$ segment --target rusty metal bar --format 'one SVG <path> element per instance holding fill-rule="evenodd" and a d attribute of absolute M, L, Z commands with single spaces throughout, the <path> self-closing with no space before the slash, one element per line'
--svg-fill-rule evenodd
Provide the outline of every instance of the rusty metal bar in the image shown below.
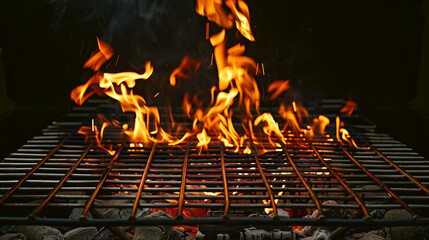
<path fill-rule="evenodd" d="M 56 186 L 45 199 L 43 203 L 37 208 L 35 209 L 29 217 L 33 217 L 34 218 L 46 205 L 53 197 L 63 185 L 65 182 L 71 175 L 82 161 L 88 153 L 92 147 L 94 143 L 92 142 L 91 142 L 84 151 L 81 156 L 69 170 L 63 177 L 60 181 Z"/>
<path fill-rule="evenodd" d="M 357 204 L 361 207 L 363 215 L 366 216 L 368 216 L 368 212 L 365 206 L 355 192 L 349 187 L 347 183 L 342 180 L 342 179 L 330 166 L 323 158 L 319 152 L 308 138 L 304 135 L 304 136 L 307 141 L 307 142 L 311 148 L 318 158 L 322 163 L 329 171 L 340 183 L 355 200 Z"/>
<path fill-rule="evenodd" d="M 132 211 L 130 217 L 131 218 L 135 218 L 135 214 L 136 214 L 139 203 L 143 188 L 144 188 L 144 184 L 146 180 L 148 173 L 150 169 L 150 165 L 154 155 L 156 147 L 156 143 L 154 143 L 151 150 L 149 157 L 146 163 L 144 171 L 141 178 L 140 183 L 136 196 Z"/>
<path fill-rule="evenodd" d="M 269 197 L 271 201 L 272 208 L 273 210 L 274 216 L 278 216 L 277 207 L 275 202 L 274 195 L 272 191 L 271 187 L 267 179 L 263 170 L 256 152 L 256 150 L 253 144 L 250 144 L 251 148 L 251 151 L 257 165 L 260 176 L 262 179 L 269 195 Z"/>
<path fill-rule="evenodd" d="M 121 239 L 126 240 L 132 240 L 130 236 L 129 236 L 118 226 L 106 226 L 109 230 Z M 93 216 L 98 219 L 107 219 L 107 218 L 94 208 L 92 206 L 90 210 Z"/>
<path fill-rule="evenodd" d="M 230 206 L 230 201 L 229 196 L 227 179 L 225 167 L 224 151 L 224 145 L 222 144 L 220 148 L 220 157 L 221 163 L 222 179 L 224 194 L 224 205 L 225 203 L 224 212 L 224 216 L 226 217 L 228 215 Z"/>
<path fill-rule="evenodd" d="M 406 209 L 412 216 L 416 216 L 414 213 L 407 204 L 400 199 L 392 190 L 384 184 L 383 184 L 381 180 L 380 180 L 370 172 L 351 155 L 336 139 L 335 141 L 337 144 L 348 157 L 360 168 L 365 172 L 365 174 L 372 178 L 375 182 L 385 189 L 391 197 L 395 199 L 398 203 Z"/>
<path fill-rule="evenodd" d="M 183 162 L 183 166 L 181 179 L 181 183 L 179 199 L 178 206 L 178 212 L 176 218 L 179 219 L 183 219 L 183 214 L 184 200 L 186 184 L 186 179 L 187 167 L 190 149 L 190 147 L 189 142 L 186 146 L 185 156 Z"/>
<path fill-rule="evenodd" d="M 319 201 L 316 195 L 307 182 L 301 173 L 293 160 L 290 155 L 287 149 L 287 147 L 285 143 L 283 141 L 279 140 L 280 143 L 284 153 L 285 153 L 286 156 L 292 167 L 303 184 L 306 190 L 309 192 L 310 196 L 313 200 L 320 215 L 322 214 L 322 209 Z"/>
<path fill-rule="evenodd" d="M 372 150 L 376 153 L 387 162 L 397 170 L 404 175 L 410 180 L 413 182 L 424 191 L 428 194 L 429 194 L 429 189 L 427 188 L 416 179 L 410 175 L 405 171 L 394 163 L 383 154 L 371 146 L 371 150 Z"/>
<path fill-rule="evenodd" d="M 115 164 L 119 157 L 126 143 L 128 138 L 126 137 L 125 136 L 119 148 L 116 152 L 114 156 L 112 158 L 109 164 L 103 174 L 103 176 L 99 182 L 98 183 L 95 190 L 94 191 L 87 203 L 82 214 L 83 217 L 86 216 L 90 209 L 97 195 L 104 183 L 111 170 Z"/>
<path fill-rule="evenodd" d="M 71 134 L 69 134 L 53 149 L 35 166 L 23 177 L 9 190 L 6 192 L 0 200 L 0 206 L 26 181 L 29 177 L 51 157 L 63 146 L 66 141 L 70 138 Z"/>

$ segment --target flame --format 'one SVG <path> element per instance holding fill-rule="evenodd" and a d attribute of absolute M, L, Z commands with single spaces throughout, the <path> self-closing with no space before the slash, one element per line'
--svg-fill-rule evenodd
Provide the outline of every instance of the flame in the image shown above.
<path fill-rule="evenodd" d="M 200 147 L 200 152 L 203 147 L 206 149 L 208 148 L 208 146 L 209 142 L 210 144 L 211 137 L 208 136 L 205 129 L 203 129 L 201 133 L 199 133 L 196 135 L 199 142 L 198 141 L 197 147 Z"/>
<path fill-rule="evenodd" d="M 85 63 L 83 67 L 85 68 L 89 68 L 95 71 L 98 71 L 104 63 L 112 57 L 114 53 L 113 49 L 111 46 L 97 38 L 97 41 L 99 50 L 100 51 L 95 54 Z"/>
<path fill-rule="evenodd" d="M 357 106 L 357 103 L 353 102 L 355 101 L 349 100 L 344 102 L 345 106 L 340 110 L 340 113 L 344 113 L 349 116 L 351 115 Z"/>
<path fill-rule="evenodd" d="M 192 75 L 196 73 L 201 64 L 201 62 L 196 60 L 193 58 L 189 56 L 185 56 L 182 60 L 180 65 L 174 70 L 170 76 L 170 84 L 171 86 L 175 86 L 177 81 L 177 78 L 187 79 L 191 77 L 192 77 Z"/>
<path fill-rule="evenodd" d="M 359 149 L 370 149 L 370 147 L 359 147 L 349 133 L 345 128 L 341 128 L 340 125 L 341 121 L 339 116 L 337 116 L 336 119 L 336 137 L 338 141 L 342 144 L 344 144 L 345 141 L 350 147 L 353 147 Z"/>
<path fill-rule="evenodd" d="M 244 1 L 240 0 L 234 1 L 236 0 L 226 0 L 225 2 L 226 6 L 228 6 L 235 18 L 235 21 L 236 27 L 241 34 L 249 40 L 251 41 L 255 41 L 255 40 L 251 31 L 250 24 L 250 15 L 249 10 L 247 5 Z"/>
<path fill-rule="evenodd" d="M 85 142 L 87 143 L 90 141 L 95 141 L 96 145 L 103 151 L 111 155 L 113 155 L 117 152 L 115 151 L 110 149 L 110 150 L 104 147 L 101 142 L 99 137 L 99 133 L 98 128 L 95 124 L 94 127 L 84 126 L 81 127 L 78 131 L 78 133 L 84 135 L 85 137 Z M 94 130 L 94 131 L 92 130 L 93 128 Z"/>
<path fill-rule="evenodd" d="M 312 138 L 316 136 L 325 136 L 325 129 L 328 124 L 329 126 L 330 120 L 326 116 L 320 115 L 319 116 L 319 117 L 313 119 L 313 123 L 312 126 L 308 126 L 307 129 L 303 129 L 304 134 L 310 138 Z"/>
<path fill-rule="evenodd" d="M 106 73 L 99 71 L 101 65 L 106 61 L 113 56 L 113 49 L 107 44 L 98 39 L 99 52 L 92 57 L 84 66 L 91 68 L 97 72 L 88 82 L 75 88 L 71 93 L 71 99 L 80 105 L 95 92 L 88 91 L 89 86 L 96 85 L 101 89 L 103 93 L 113 99 L 117 100 L 120 104 L 123 112 L 132 112 L 136 114 L 133 130 L 124 124 L 122 127 L 125 133 L 129 136 L 130 140 L 139 143 L 144 143 L 166 141 L 172 141 L 170 136 L 158 126 L 160 122 L 160 117 L 157 107 L 148 107 L 145 100 L 142 96 L 133 94 L 132 88 L 136 85 L 136 80 L 142 79 L 147 80 L 152 74 L 154 70 L 149 61 L 145 64 L 145 72 L 141 74 L 134 72 Z M 149 121 L 153 119 L 155 129 L 149 131 Z M 157 139 L 151 136 L 159 133 L 161 139 Z M 104 125 L 103 130 L 108 125 Z"/>
<path fill-rule="evenodd" d="M 263 127 L 263 131 L 269 136 L 269 140 L 270 142 L 273 146 L 277 146 L 272 140 L 270 136 L 273 132 L 283 143 L 286 143 L 286 141 L 278 126 L 278 124 L 274 119 L 270 113 L 263 113 L 262 115 L 258 116 L 255 120 L 255 125 L 257 125 L 261 122 L 265 122 L 266 124 L 267 125 Z"/>
<path fill-rule="evenodd" d="M 285 91 L 289 90 L 290 89 L 289 80 L 279 80 L 272 82 L 267 89 L 270 94 L 271 92 L 271 95 L 269 99 L 272 100 L 276 99 L 277 97 Z M 294 101 L 293 104 L 295 113 L 296 111 L 296 106 Z"/>

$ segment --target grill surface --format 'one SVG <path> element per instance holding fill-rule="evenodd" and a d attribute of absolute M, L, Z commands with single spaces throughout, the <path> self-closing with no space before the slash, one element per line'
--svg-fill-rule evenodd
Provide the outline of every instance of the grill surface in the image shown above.
<path fill-rule="evenodd" d="M 335 129 L 327 128 L 328 135 L 310 140 L 302 135 L 286 134 L 287 144 L 278 143 L 278 148 L 259 155 L 261 149 L 249 143 L 252 154 L 239 154 L 212 139 L 209 149 L 201 151 L 193 141 L 174 147 L 163 144 L 141 147 L 137 146 L 131 147 L 126 138 L 118 131 L 106 132 L 104 143 L 116 150 L 116 154 L 111 157 L 94 144 L 85 144 L 85 137 L 76 132 L 83 125 L 90 126 L 91 113 L 100 111 L 107 112 L 115 106 L 98 100 L 92 100 L 84 107 L 78 107 L 61 121 L 56 121 L 0 163 L 0 224 L 130 225 L 266 224 L 303 225 L 410 225 L 429 224 L 429 218 L 423 214 L 429 211 L 429 165 L 427 160 L 387 135 L 374 132 L 375 126 L 368 124 L 357 124 L 347 127 L 359 145 L 371 146 L 369 149 L 359 149 L 342 146 L 335 138 Z M 96 208 L 129 208 L 129 215 L 122 219 L 96 218 L 87 215 Z M 176 217 L 171 219 L 140 219 L 136 217 L 137 209 L 146 207 L 164 211 Z M 407 209 L 413 217 L 407 219 L 378 219 L 374 212 L 398 208 Z M 324 214 L 316 219 L 301 218 L 316 208 Z M 73 208 L 83 209 L 80 219 L 69 219 L 68 215 Z M 289 211 L 292 217 L 286 218 L 277 215 L 279 209 Z M 340 214 L 333 216 L 325 216 L 329 209 Z M 273 215 L 264 214 L 264 208 L 272 208 Z M 261 213 L 255 217 L 246 217 L 250 213 Z"/>

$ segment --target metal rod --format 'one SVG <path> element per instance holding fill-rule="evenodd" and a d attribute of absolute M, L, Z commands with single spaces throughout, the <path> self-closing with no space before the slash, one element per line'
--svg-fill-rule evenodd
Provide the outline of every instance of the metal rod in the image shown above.
<path fill-rule="evenodd" d="M 293 160 L 288 152 L 286 144 L 281 140 L 279 140 L 280 143 L 284 153 L 285 153 L 286 156 L 292 167 L 296 173 L 296 174 L 301 181 L 305 188 L 308 192 L 313 200 L 315 204 L 319 214 L 320 216 L 322 213 L 322 209 L 319 201 L 316 195 L 307 182 L 301 173 Z"/>
<path fill-rule="evenodd" d="M 385 189 L 392 198 L 393 198 L 402 206 L 413 216 L 417 216 L 414 213 L 405 202 L 404 202 L 392 191 L 391 191 L 389 187 L 388 187 L 380 180 L 370 172 L 345 149 L 339 142 L 335 140 L 337 144 L 348 157 L 359 167 L 370 177 L 378 184 Z"/>
<path fill-rule="evenodd" d="M 371 150 L 372 150 L 376 153 L 392 166 L 404 175 L 413 182 L 424 191 L 429 194 L 429 189 L 427 188 L 416 179 L 410 175 L 405 171 L 394 163 L 383 154 L 371 146 Z"/>
<path fill-rule="evenodd" d="M 34 210 L 30 216 L 34 218 L 46 205 L 53 197 L 63 185 L 70 176 L 82 161 L 90 150 L 94 143 L 91 140 L 91 142 L 87 147 L 85 151 L 83 152 L 81 156 L 69 170 L 63 177 L 60 181 L 56 186 L 45 199 L 43 203 L 37 208 Z"/>
<path fill-rule="evenodd" d="M 126 137 L 125 137 L 122 142 L 119 148 L 116 152 L 114 156 L 112 158 L 109 164 L 103 174 L 103 176 L 96 186 L 96 188 L 88 201 L 86 206 L 82 214 L 83 217 L 85 217 L 89 211 L 97 195 L 104 183 L 111 170 L 115 164 L 119 157 L 126 143 L 128 138 Z"/>
<path fill-rule="evenodd" d="M 229 196 L 227 179 L 225 167 L 224 150 L 224 145 L 221 145 L 220 150 L 221 169 L 222 173 L 222 179 L 224 194 L 224 203 L 225 205 L 224 210 L 224 214 L 225 218 L 227 216 L 229 212 L 230 202 Z"/>
<path fill-rule="evenodd" d="M 136 214 L 139 203 L 143 188 L 144 188 L 144 184 L 146 180 L 148 173 L 150 169 L 150 165 L 154 155 L 156 147 L 156 143 L 154 143 L 151 150 L 149 157 L 146 163 L 144 171 L 141 178 L 140 183 L 136 196 L 132 211 L 130 217 L 131 218 L 135 218 L 135 214 Z"/>
<path fill-rule="evenodd" d="M 329 171 L 340 183 L 355 200 L 357 204 L 361 207 L 363 215 L 366 216 L 368 216 L 368 212 L 365 206 L 355 192 L 349 187 L 347 183 L 343 181 L 341 177 L 338 176 L 338 175 L 331 167 L 323 158 L 319 152 L 308 138 L 304 135 L 304 136 L 308 143 L 311 148 L 318 158 L 322 163 Z"/>
<path fill-rule="evenodd" d="M 89 219 L 85 221 L 63 218 L 42 218 L 36 217 L 35 221 L 28 221 L 28 218 L 22 217 L 0 217 L 0 223 L 7 225 L 44 225 L 59 226 L 63 225 L 72 226 L 137 226 L 145 226 L 168 225 L 178 226 L 179 225 L 192 225 L 213 224 L 246 225 L 255 224 L 277 226 L 305 226 L 309 225 L 316 226 L 339 226 L 337 225 L 359 227 L 366 226 L 370 227 L 381 226 L 425 226 L 429 225 L 429 218 L 421 218 L 417 220 L 412 218 L 394 219 L 374 219 L 371 221 L 364 219 L 327 219 L 321 222 L 319 219 L 303 218 L 281 218 L 277 220 L 270 218 L 244 218 L 232 217 L 227 220 L 217 217 L 187 218 L 183 220 L 179 220 L 172 218 L 142 219 L 138 219 L 134 222 L 127 219 Z"/>
<path fill-rule="evenodd" d="M 186 184 L 186 177 L 188 160 L 189 156 L 190 146 L 189 144 L 186 145 L 186 149 L 185 156 L 183 162 L 182 176 L 181 181 L 180 193 L 179 197 L 178 208 L 177 219 L 183 219 L 183 214 L 184 200 Z"/>
<path fill-rule="evenodd" d="M 131 240 L 131 238 L 118 226 L 106 226 L 109 230 L 121 239 L 127 240 Z M 108 219 L 104 216 L 98 211 L 94 208 L 92 206 L 90 210 L 92 214 L 95 218 L 102 219 Z"/>
<path fill-rule="evenodd" d="M 258 170 L 266 188 L 270 198 L 274 216 L 278 216 L 277 207 L 275 202 L 274 195 L 272 191 L 271 187 L 267 179 L 263 170 L 256 152 L 256 150 L 253 144 L 250 144 L 251 151 L 258 168 Z"/>
<path fill-rule="evenodd" d="M 0 200 L 0 206 L 20 187 L 37 169 L 41 166 L 60 149 L 69 138 L 72 134 L 69 134 L 53 149 L 35 166 L 23 177 L 9 190 L 6 192 Z"/>

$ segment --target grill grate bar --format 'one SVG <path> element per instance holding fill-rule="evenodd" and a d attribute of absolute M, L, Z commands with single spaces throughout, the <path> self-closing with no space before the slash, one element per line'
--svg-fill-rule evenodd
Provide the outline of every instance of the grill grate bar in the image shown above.
<path fill-rule="evenodd" d="M 222 144 L 220 148 L 220 154 L 221 166 L 222 176 L 222 180 L 224 195 L 224 206 L 225 204 L 224 211 L 224 217 L 225 219 L 228 215 L 230 206 L 230 201 L 228 188 L 228 184 L 225 166 L 224 145 Z"/>
<path fill-rule="evenodd" d="M 273 211 L 274 216 L 278 217 L 277 207 L 274 199 L 274 195 L 272 191 L 271 187 L 266 177 L 260 162 L 256 152 L 255 146 L 252 143 L 250 146 L 252 154 L 258 168 L 259 173 L 261 178 L 262 178 L 264 184 L 269 195 L 270 201 Z"/>
<path fill-rule="evenodd" d="M 26 181 L 33 173 L 37 171 L 37 169 L 45 163 L 50 157 L 54 155 L 56 151 L 61 148 L 62 145 L 67 141 L 70 136 L 71 135 L 67 135 L 55 148 L 50 151 L 38 164 L 33 167 L 31 171 L 27 172 L 27 174 L 18 181 L 9 191 L 4 194 L 0 200 L 0 206 Z"/>
<path fill-rule="evenodd" d="M 88 201 L 82 214 L 83 217 L 87 217 L 86 216 L 90 209 L 92 204 L 93 204 L 97 195 L 107 178 L 111 170 L 115 164 L 119 157 L 124 147 L 127 140 L 127 138 L 125 137 L 122 144 L 121 144 L 119 148 L 116 152 L 114 156 L 112 158 L 109 164 L 105 170 L 103 174 L 103 176 L 98 183 L 89 200 Z"/>
<path fill-rule="evenodd" d="M 337 141 L 336 141 L 338 145 L 345 154 L 360 168 L 370 177 L 386 191 L 388 192 L 389 196 L 391 196 L 393 198 L 403 207 L 413 216 L 417 216 L 416 215 L 407 204 L 403 201 L 387 186 L 380 180 L 370 172 L 361 164 Z"/>
<path fill-rule="evenodd" d="M 141 178 L 138 190 L 136 195 L 135 200 L 131 214 L 130 218 L 135 218 L 139 202 L 141 198 L 142 191 L 144 187 L 144 184 L 147 178 L 148 172 L 149 174 L 150 165 L 154 155 L 156 147 L 156 143 L 155 143 L 152 148 L 151 152 L 147 161 L 145 165 L 144 171 Z"/>
<path fill-rule="evenodd" d="M 332 168 L 323 158 L 319 152 L 307 137 L 306 139 L 308 143 L 308 144 L 311 148 L 318 158 L 329 171 L 337 180 L 347 191 L 355 200 L 357 204 L 361 207 L 362 212 L 366 218 L 368 216 L 368 212 L 365 206 L 355 192 L 349 187 L 347 183 L 344 182 L 342 178 L 338 176 L 338 175 Z"/>
<path fill-rule="evenodd" d="M 183 209 L 185 201 L 184 199 L 185 195 L 186 185 L 186 176 L 188 165 L 188 161 L 190 149 L 190 145 L 188 144 L 186 144 L 186 150 L 185 155 L 183 161 L 182 177 L 181 179 L 180 192 L 178 206 L 178 212 L 176 218 L 180 220 L 183 219 Z"/>
<path fill-rule="evenodd" d="M 220 224 L 346 225 L 362 226 L 368 224 L 393 225 L 397 223 L 413 225 L 429 222 L 425 215 L 419 219 L 413 212 L 414 219 L 403 219 L 393 222 L 382 219 L 340 219 L 334 218 L 302 219 L 300 214 L 317 209 L 320 214 L 327 209 L 338 209 L 343 212 L 361 212 L 368 217 L 368 210 L 387 209 L 404 209 L 418 212 L 429 209 L 427 190 L 429 186 L 428 161 L 386 134 L 375 134 L 373 126 L 360 125 L 357 133 L 350 132 L 358 144 L 369 142 L 373 148 L 364 150 L 351 148 L 342 145 L 329 135 L 311 138 L 285 131 L 286 142 L 277 147 L 268 148 L 268 152 L 260 154 L 256 146 L 250 143 L 251 154 L 234 153 L 234 149 L 213 138 L 209 147 L 200 153 L 195 141 L 173 147 L 161 143 L 145 147 L 130 146 L 120 131 L 114 130 L 105 132 L 103 144 L 109 145 L 117 150 L 113 157 L 105 153 L 98 147 L 85 145 L 85 137 L 76 133 L 78 127 L 92 122 L 88 121 L 78 122 L 77 118 L 87 118 L 93 115 L 83 111 L 95 112 L 97 108 L 87 108 L 61 122 L 56 122 L 42 131 L 42 135 L 29 140 L 23 147 L 0 162 L 0 198 L 7 199 L 0 203 L 0 209 L 25 209 L 23 218 L 11 216 L 7 217 L 0 213 L 0 223 L 39 224 L 50 223 L 72 225 L 187 225 L 209 223 Z M 86 217 L 88 212 L 107 208 L 130 208 L 128 219 L 93 219 Z M 137 208 L 147 208 L 177 211 L 174 219 L 136 219 Z M 42 213 L 61 212 L 57 209 L 71 210 L 75 208 L 86 209 L 80 219 L 70 220 L 49 215 L 44 219 Z M 264 215 L 264 209 L 273 209 L 275 218 L 247 218 L 250 212 Z M 189 216 L 189 211 L 204 211 L 211 208 L 217 214 L 208 218 L 202 215 L 195 217 Z M 276 216 L 281 208 L 287 211 L 296 211 L 289 220 Z M 324 203 L 333 200 L 338 204 Z M 261 139 L 261 145 L 269 142 Z M 398 168 L 410 175 L 402 174 Z M 58 148 L 53 154 L 52 148 Z M 123 119 L 130 117 L 123 114 Z M 16 189 L 9 193 L 17 185 Z"/>
<path fill-rule="evenodd" d="M 388 158 L 378 151 L 376 149 L 372 148 L 372 150 L 380 156 L 381 158 L 387 162 L 392 166 L 398 171 L 404 175 L 410 180 L 413 182 L 420 188 L 424 191 L 429 194 L 429 189 L 427 188 L 423 185 L 417 180 L 401 168 L 393 162 L 390 160 Z"/>
<path fill-rule="evenodd" d="M 63 185 L 65 182 L 71 175 L 76 169 L 79 164 L 80 164 L 87 154 L 93 145 L 92 141 L 88 146 L 87 148 L 82 155 L 63 177 L 58 184 L 52 191 L 45 199 L 42 204 L 33 211 L 29 217 L 32 218 L 34 218 L 46 205 L 53 197 Z"/>
<path fill-rule="evenodd" d="M 319 201 L 316 196 L 316 195 L 309 185 L 300 171 L 294 161 L 291 157 L 288 151 L 286 144 L 282 141 L 281 140 L 279 141 L 282 147 L 283 151 L 292 167 L 295 172 L 297 176 L 300 180 L 303 185 L 310 195 L 314 202 L 320 216 L 322 213 L 322 209 Z"/>

